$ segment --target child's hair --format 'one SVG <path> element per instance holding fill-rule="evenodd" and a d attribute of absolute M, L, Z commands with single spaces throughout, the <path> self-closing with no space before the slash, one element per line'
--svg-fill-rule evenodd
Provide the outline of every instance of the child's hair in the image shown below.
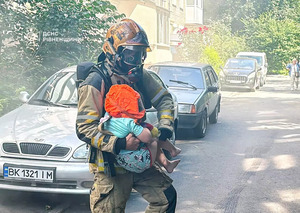
<path fill-rule="evenodd" d="M 109 91 L 106 95 L 105 104 L 105 110 L 110 116 L 118 118 L 127 118 L 140 119 L 144 117 L 145 113 L 145 109 L 143 104 L 139 93 L 129 86 L 125 84 L 121 84 L 119 85 L 112 85 Z"/>

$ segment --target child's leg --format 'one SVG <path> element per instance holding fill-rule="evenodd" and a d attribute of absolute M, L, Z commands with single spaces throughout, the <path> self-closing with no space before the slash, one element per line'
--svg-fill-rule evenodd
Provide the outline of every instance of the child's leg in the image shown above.
<path fill-rule="evenodd" d="M 149 149 L 151 153 L 152 160 L 152 164 L 156 161 L 166 169 L 169 173 L 173 172 L 174 168 L 177 166 L 180 161 L 180 160 L 169 161 L 164 154 L 160 148 L 158 148 L 157 143 L 157 141 L 154 141 L 151 143 L 146 144 Z"/>
<path fill-rule="evenodd" d="M 158 147 L 161 148 L 165 149 L 165 150 L 169 151 L 172 157 L 176 157 L 181 151 L 181 149 L 175 146 L 167 139 L 166 141 L 158 141 Z"/>
<path fill-rule="evenodd" d="M 173 171 L 180 161 L 180 159 L 174 160 L 173 161 L 169 161 L 163 152 L 159 147 L 157 150 L 157 156 L 156 161 L 166 169 L 168 173 L 172 173 Z"/>
<path fill-rule="evenodd" d="M 157 146 L 158 144 L 156 140 L 154 140 L 150 143 L 145 143 L 151 154 L 151 164 L 153 165 L 156 160 L 157 156 L 157 152 L 158 146 Z"/>

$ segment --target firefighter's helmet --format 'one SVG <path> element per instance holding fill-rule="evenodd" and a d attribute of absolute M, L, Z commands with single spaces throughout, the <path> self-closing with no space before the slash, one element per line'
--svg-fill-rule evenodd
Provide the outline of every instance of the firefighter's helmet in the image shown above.
<path fill-rule="evenodd" d="M 143 28 L 134 21 L 130 19 L 123 19 L 118 23 L 111 26 L 106 35 L 106 40 L 103 45 L 103 52 L 108 60 L 110 66 L 113 72 L 122 75 L 127 75 L 128 79 L 132 82 L 136 82 L 142 77 L 142 73 L 144 61 L 147 55 L 147 52 L 151 51 L 147 36 Z"/>
<path fill-rule="evenodd" d="M 143 28 L 134 21 L 130 19 L 124 19 L 117 23 L 115 24 L 108 29 L 106 36 L 106 40 L 103 46 L 103 50 L 107 55 L 107 53 L 113 55 L 120 51 L 119 47 L 132 46 L 140 46 L 145 47 L 147 52 L 151 51 L 147 36 Z"/>

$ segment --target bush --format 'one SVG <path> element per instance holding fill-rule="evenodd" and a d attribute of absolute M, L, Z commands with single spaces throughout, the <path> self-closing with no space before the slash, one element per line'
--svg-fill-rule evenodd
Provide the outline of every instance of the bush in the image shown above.
<path fill-rule="evenodd" d="M 57 71 L 65 67 L 85 61 L 96 61 L 97 57 L 101 51 L 101 47 L 105 37 L 106 30 L 117 20 L 125 16 L 116 12 L 116 8 L 109 1 L 97 0 L 75 1 L 56 0 L 51 1 L 47 0 L 15 1 L 8 0 L 0 2 L 0 85 L 1 89 L 0 100 L 0 115 L 9 111 L 18 105 L 16 92 L 21 88 L 25 89 L 31 94 L 43 81 Z"/>
<path fill-rule="evenodd" d="M 232 34 L 229 27 L 221 23 L 215 23 L 208 27 L 206 26 L 200 27 L 197 29 L 191 29 L 185 28 L 178 32 L 181 39 L 181 43 L 177 49 L 177 58 L 180 58 L 180 60 L 185 61 L 204 63 L 211 64 L 218 73 L 220 69 L 219 67 L 224 65 L 227 59 L 235 56 L 238 52 L 243 51 L 249 49 L 246 44 L 245 39 L 236 35 Z"/>

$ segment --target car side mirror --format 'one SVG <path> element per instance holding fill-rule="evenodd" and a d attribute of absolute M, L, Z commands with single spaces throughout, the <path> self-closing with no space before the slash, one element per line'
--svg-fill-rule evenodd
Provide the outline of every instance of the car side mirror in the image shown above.
<path fill-rule="evenodd" d="M 24 91 L 21 91 L 19 95 L 19 100 L 21 100 L 21 102 L 25 103 L 29 100 L 30 94 L 29 96 L 28 92 Z"/>
<path fill-rule="evenodd" d="M 208 86 L 207 91 L 210 92 L 217 92 L 218 91 L 218 87 L 212 86 Z"/>

